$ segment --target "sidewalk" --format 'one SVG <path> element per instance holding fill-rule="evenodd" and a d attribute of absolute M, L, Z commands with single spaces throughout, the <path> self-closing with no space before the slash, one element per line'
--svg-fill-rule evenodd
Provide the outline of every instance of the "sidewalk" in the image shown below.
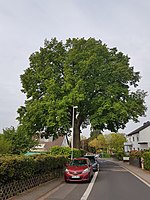
<path fill-rule="evenodd" d="M 142 179 L 147 183 L 150 185 L 150 172 L 146 170 L 136 167 L 131 165 L 127 162 L 120 161 L 112 160 L 114 162 L 125 168 L 133 173 Z"/>
<path fill-rule="evenodd" d="M 22 192 L 24 193 L 19 194 L 16 196 L 9 198 L 9 200 L 38 200 L 42 199 L 42 196 L 45 195 L 63 183 L 64 181 L 63 177 L 61 178 L 57 178 L 40 185 L 36 187 L 32 188 L 29 190 Z"/>

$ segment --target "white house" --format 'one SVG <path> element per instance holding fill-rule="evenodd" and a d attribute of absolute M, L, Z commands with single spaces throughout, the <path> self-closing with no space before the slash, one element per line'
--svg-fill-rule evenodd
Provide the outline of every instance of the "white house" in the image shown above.
<path fill-rule="evenodd" d="M 144 122 L 143 126 L 142 126 L 128 134 L 127 137 L 127 141 L 128 142 L 124 143 L 125 152 L 128 152 L 132 150 L 141 150 L 150 149 L 150 123 L 149 121 L 145 123 Z"/>

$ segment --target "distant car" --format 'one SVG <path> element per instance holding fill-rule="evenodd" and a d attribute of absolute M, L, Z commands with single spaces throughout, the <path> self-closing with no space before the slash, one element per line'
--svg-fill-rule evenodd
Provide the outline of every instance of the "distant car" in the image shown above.
<path fill-rule="evenodd" d="M 98 171 L 99 170 L 99 166 L 98 162 L 95 157 L 94 155 L 86 155 L 83 157 L 87 158 L 91 161 L 93 169 L 93 171 Z"/>
<path fill-rule="evenodd" d="M 99 158 L 101 156 L 99 154 L 95 154 L 95 158 Z"/>
<path fill-rule="evenodd" d="M 64 172 L 64 178 L 66 182 L 80 182 L 84 181 L 86 182 L 90 182 L 93 175 L 93 168 L 91 163 L 89 159 L 87 158 L 75 158 L 68 164 L 66 164 L 66 168 Z"/>

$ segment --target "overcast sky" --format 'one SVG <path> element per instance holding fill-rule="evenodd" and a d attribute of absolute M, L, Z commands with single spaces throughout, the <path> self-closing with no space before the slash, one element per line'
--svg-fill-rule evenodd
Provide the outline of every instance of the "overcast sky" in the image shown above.
<path fill-rule="evenodd" d="M 134 68 L 135 71 L 140 71 L 141 77 L 139 88 L 143 89 L 150 94 L 150 28 L 149 24 L 150 14 L 150 0 L 128 0 L 124 1 L 118 0 L 0 0 L 0 133 L 4 127 L 17 126 L 17 121 L 15 120 L 17 116 L 17 108 L 24 104 L 25 97 L 21 92 L 21 87 L 20 76 L 28 66 L 28 59 L 31 54 L 39 49 L 43 44 L 45 38 L 50 39 L 55 37 L 59 40 L 66 40 L 67 38 L 78 37 L 83 37 L 87 38 L 92 37 L 99 39 L 106 43 L 110 48 L 117 47 L 119 51 L 129 55 L 131 64 Z M 139 118 L 140 122 L 137 124 L 131 122 L 127 124 L 127 128 L 121 132 L 129 133 L 143 124 L 143 122 L 150 120 L 150 98 L 148 94 L 146 101 L 148 109 L 146 113 L 147 116 L 143 118 Z M 88 129 L 83 133 L 88 136 Z"/>

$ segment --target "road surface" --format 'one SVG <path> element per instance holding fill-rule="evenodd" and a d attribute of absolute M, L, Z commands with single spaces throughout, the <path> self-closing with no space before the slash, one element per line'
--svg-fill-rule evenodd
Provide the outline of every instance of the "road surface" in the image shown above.
<path fill-rule="evenodd" d="M 39 199 L 37 200 L 150 200 L 150 188 L 136 177 L 130 173 L 125 169 L 121 167 L 117 164 L 110 161 L 100 160 L 100 172 L 95 174 L 91 183 L 90 184 L 86 183 L 64 183 L 59 186 L 59 187 L 48 193 Z"/>

